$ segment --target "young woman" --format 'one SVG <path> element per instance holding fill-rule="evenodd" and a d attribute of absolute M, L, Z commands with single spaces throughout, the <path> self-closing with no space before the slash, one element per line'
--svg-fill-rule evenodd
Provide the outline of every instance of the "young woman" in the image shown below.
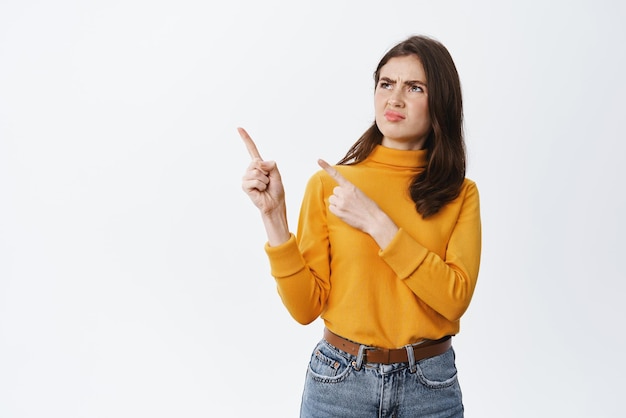
<path fill-rule="evenodd" d="M 306 187 L 295 236 L 288 228 L 283 185 L 275 162 L 263 161 L 251 137 L 240 127 L 239 132 L 253 159 L 243 177 L 242 187 L 259 209 L 269 239 L 265 248 L 282 302 L 296 321 L 306 325 L 321 316 L 325 324 L 324 337 L 313 350 L 307 373 L 301 407 L 301 417 L 462 417 L 464 410 L 450 338 L 459 332 L 460 319 L 470 303 L 478 277 L 481 246 L 481 228 L 478 191 L 475 183 L 465 177 L 466 160 L 462 124 L 462 99 L 458 73 L 448 50 L 438 40 L 414 35 L 387 51 L 375 71 L 375 121 L 335 167 L 319 159 L 321 170 L 312 176 Z"/>

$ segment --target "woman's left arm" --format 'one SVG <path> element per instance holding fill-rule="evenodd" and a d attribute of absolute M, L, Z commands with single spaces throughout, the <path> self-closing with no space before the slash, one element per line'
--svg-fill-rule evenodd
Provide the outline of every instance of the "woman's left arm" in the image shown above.
<path fill-rule="evenodd" d="M 468 308 L 477 282 L 481 255 L 481 227 L 479 193 L 475 183 L 469 181 L 458 199 L 462 199 L 460 211 L 446 247 L 443 257 L 424 247 L 404 230 L 400 229 L 389 245 L 380 251 L 380 255 L 396 274 L 418 297 L 437 312 L 450 321 L 457 321 Z"/>
<path fill-rule="evenodd" d="M 437 312 L 450 321 L 457 321 L 469 306 L 477 281 L 481 251 L 481 228 L 479 196 L 475 183 L 468 181 L 458 198 L 463 201 L 443 257 L 429 250 L 418 242 L 403 229 L 398 227 L 378 205 L 325 161 L 319 160 L 319 165 L 337 181 L 338 185 L 329 198 L 329 210 L 348 224 L 369 234 L 377 243 L 381 249 L 379 254 L 398 276 L 419 298 Z"/>

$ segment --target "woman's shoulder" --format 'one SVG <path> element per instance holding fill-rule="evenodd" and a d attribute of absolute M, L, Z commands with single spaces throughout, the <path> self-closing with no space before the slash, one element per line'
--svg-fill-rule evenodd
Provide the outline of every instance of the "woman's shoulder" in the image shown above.
<path fill-rule="evenodd" d="M 466 176 L 462 185 L 462 188 L 472 187 L 477 188 L 477 185 L 475 181 L 474 180 L 467 177 Z"/>
<path fill-rule="evenodd" d="M 477 200 L 479 196 L 478 187 L 474 180 L 466 177 L 463 182 L 460 189 L 459 197 L 462 197 L 464 200 L 473 197 L 475 197 Z"/>

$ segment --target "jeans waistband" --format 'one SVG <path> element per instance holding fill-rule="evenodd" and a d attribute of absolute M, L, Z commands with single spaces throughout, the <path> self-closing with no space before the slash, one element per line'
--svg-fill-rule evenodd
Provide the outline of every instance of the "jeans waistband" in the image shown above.
<path fill-rule="evenodd" d="M 362 345 L 342 337 L 325 328 L 324 331 L 324 339 L 332 345 L 346 352 L 355 356 L 359 355 L 360 351 L 364 350 L 364 356 L 363 361 L 366 363 L 377 363 L 384 364 L 403 363 L 408 362 L 412 363 L 423 359 L 436 356 L 445 353 L 451 346 L 451 337 L 447 336 L 437 340 L 425 340 L 416 344 L 408 345 L 402 348 L 392 349 L 365 346 L 361 350 Z M 413 359 L 409 359 L 409 354 L 410 350 L 413 354 Z"/>

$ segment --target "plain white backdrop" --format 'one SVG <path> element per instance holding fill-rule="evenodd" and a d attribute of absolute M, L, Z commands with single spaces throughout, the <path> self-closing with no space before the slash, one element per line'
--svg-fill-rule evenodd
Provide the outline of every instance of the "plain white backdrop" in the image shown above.
<path fill-rule="evenodd" d="M 0 418 L 209 417 L 296 416 L 309 353 L 322 334 L 320 320 L 304 328 L 291 319 L 278 298 L 263 249 L 265 238 L 259 216 L 239 187 L 249 157 L 235 129 L 243 125 L 256 141 L 264 158 L 278 161 L 286 186 L 291 226 L 294 230 L 304 183 L 317 168 L 317 157 L 336 162 L 373 120 L 373 70 L 386 49 L 412 34 L 428 34 L 445 43 L 456 62 L 463 86 L 469 159 L 468 176 L 477 182 L 481 194 L 484 248 L 479 283 L 455 344 L 467 417 L 616 417 L 623 413 L 624 308 L 624 146 L 626 6 L 622 1 L 264 1 L 31 1 L 0 1 Z"/>

